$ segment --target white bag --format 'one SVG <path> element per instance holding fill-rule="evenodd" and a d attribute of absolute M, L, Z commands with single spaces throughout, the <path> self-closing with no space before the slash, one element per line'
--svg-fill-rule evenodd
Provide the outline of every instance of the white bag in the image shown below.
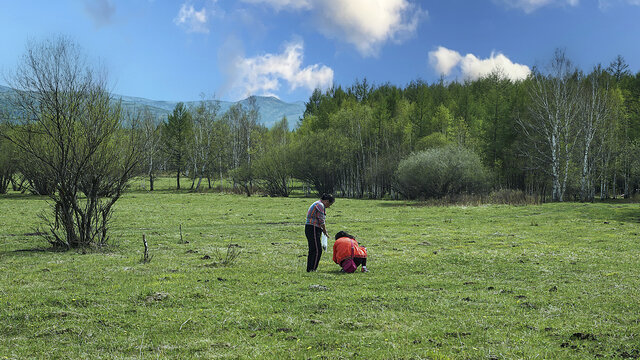
<path fill-rule="evenodd" d="M 321 235 L 321 244 L 323 251 L 326 251 L 327 249 L 327 243 L 328 239 L 326 235 L 323 232 Z"/>

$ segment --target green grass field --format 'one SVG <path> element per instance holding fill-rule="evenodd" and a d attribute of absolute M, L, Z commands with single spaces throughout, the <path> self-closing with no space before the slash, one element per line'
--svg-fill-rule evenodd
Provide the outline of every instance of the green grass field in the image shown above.
<path fill-rule="evenodd" d="M 318 273 L 305 273 L 307 247 L 302 224 L 312 197 L 271 198 L 209 193 L 204 194 L 164 190 L 148 193 L 136 185 L 118 202 L 111 229 L 111 247 L 103 252 L 63 252 L 39 251 L 48 245 L 35 233 L 38 213 L 47 209 L 47 199 L 13 193 L 0 197 L 0 359 L 60 358 L 149 359 L 163 358 L 372 359 L 544 359 L 640 358 L 640 207 L 636 204 L 549 204 L 534 206 L 427 207 L 415 202 L 338 199 L 327 215 L 328 232 L 347 230 L 369 249 L 368 273 L 342 274 L 331 260 L 331 250 L 323 254 Z M 230 243 L 243 252 L 229 267 L 219 263 L 216 254 L 224 255 Z M 143 233 L 147 237 L 152 261 L 141 264 Z"/>

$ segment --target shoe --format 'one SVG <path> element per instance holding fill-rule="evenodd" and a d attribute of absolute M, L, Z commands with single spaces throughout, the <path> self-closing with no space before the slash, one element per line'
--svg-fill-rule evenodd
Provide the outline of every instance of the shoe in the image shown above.
<path fill-rule="evenodd" d="M 362 267 L 361 272 L 366 273 L 364 272 L 368 272 L 368 269 L 366 267 Z"/>

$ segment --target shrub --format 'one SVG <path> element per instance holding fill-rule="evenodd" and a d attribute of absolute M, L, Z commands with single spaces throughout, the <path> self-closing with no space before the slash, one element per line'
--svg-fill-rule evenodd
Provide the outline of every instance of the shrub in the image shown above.
<path fill-rule="evenodd" d="M 290 149 L 287 145 L 278 145 L 270 149 L 257 160 L 255 164 L 255 176 L 261 189 L 268 195 L 274 197 L 285 197 L 289 196 L 291 190 L 289 184 L 291 178 L 292 170 L 291 159 L 292 157 Z"/>
<path fill-rule="evenodd" d="M 68 38 L 58 37 L 47 41 L 31 43 L 10 83 L 16 92 L 11 101 L 21 114 L 7 124 L 1 135 L 12 143 L 21 155 L 22 175 L 30 181 L 32 188 L 39 193 L 46 193 L 52 201 L 52 214 L 44 216 L 50 232 L 44 237 L 55 247 L 76 248 L 107 244 L 109 224 L 113 211 L 113 206 L 125 190 L 139 160 L 137 132 L 124 126 L 122 119 L 121 103 L 115 103 L 102 75 L 103 71 L 89 65 L 78 46 Z M 27 170 L 34 170 L 32 175 Z"/>
<path fill-rule="evenodd" d="M 431 134 L 426 136 L 425 136 L 419 140 L 416 146 L 418 150 L 425 150 L 442 147 L 446 146 L 448 142 L 445 135 L 440 132 L 435 132 Z"/>
<path fill-rule="evenodd" d="M 455 146 L 447 146 L 414 153 L 399 163 L 396 173 L 396 187 L 399 193 L 410 199 L 439 197 L 464 193 L 474 193 L 484 191 L 488 182 L 487 172 L 482 165 L 478 156 L 470 150 Z"/>
<path fill-rule="evenodd" d="M 506 189 L 500 189 L 490 192 L 488 199 L 488 203 L 494 204 L 517 205 L 530 205 L 537 204 L 540 202 L 533 196 L 525 194 L 522 190 Z"/>

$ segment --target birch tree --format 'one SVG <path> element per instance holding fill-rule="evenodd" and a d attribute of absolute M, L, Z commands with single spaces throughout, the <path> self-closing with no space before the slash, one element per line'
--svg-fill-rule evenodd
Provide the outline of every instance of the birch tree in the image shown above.
<path fill-rule="evenodd" d="M 580 108 L 580 74 L 562 50 L 556 50 L 547 74 L 534 70 L 530 83 L 529 93 L 530 97 L 529 116 L 521 117 L 518 121 L 523 131 L 526 143 L 526 152 L 529 158 L 550 176 L 552 184 L 552 201 L 562 201 L 565 193 L 573 149 L 575 145 L 579 131 L 577 125 Z"/>
<path fill-rule="evenodd" d="M 192 187 L 193 189 L 196 178 L 198 181 L 195 187 L 196 191 L 200 188 L 203 177 L 210 177 L 212 173 L 212 169 L 214 165 L 214 157 L 213 155 L 215 123 L 220 107 L 219 103 L 215 100 L 207 101 L 203 97 L 198 106 L 191 110 L 193 114 L 193 120 L 191 162 L 193 171 L 192 178 Z"/>
<path fill-rule="evenodd" d="M 599 132 L 604 132 L 603 137 L 607 137 L 605 125 L 611 115 L 611 104 L 609 90 L 609 84 L 601 67 L 596 67 L 586 80 L 583 90 L 581 111 L 580 114 L 581 138 L 581 162 L 580 197 L 581 201 L 593 201 L 595 196 L 595 190 L 593 182 L 593 171 L 595 160 L 602 152 L 603 142 L 595 142 L 597 136 Z"/>

